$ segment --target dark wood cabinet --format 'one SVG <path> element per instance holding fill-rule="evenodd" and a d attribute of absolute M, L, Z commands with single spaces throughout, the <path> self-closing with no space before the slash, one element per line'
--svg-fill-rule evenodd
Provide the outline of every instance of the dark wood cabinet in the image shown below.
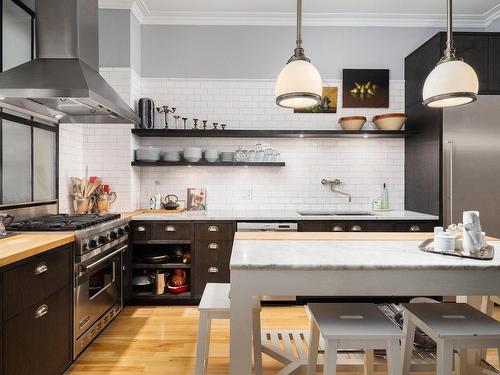
<path fill-rule="evenodd" d="M 212 282 L 230 282 L 230 273 L 229 266 L 235 230 L 235 222 L 210 222 L 208 223 L 197 223 L 194 225 L 195 229 L 194 256 L 194 292 L 196 297 L 201 297 L 206 284 Z"/>
<path fill-rule="evenodd" d="M 61 374 L 70 366 L 72 359 L 72 326 L 73 286 L 72 282 L 73 250 L 72 245 L 67 245 L 5 267 L 0 270 L 1 286 L 0 296 L 2 307 L 0 317 L 2 324 L 0 331 L 1 335 L 0 345 L 2 357 L 0 361 L 2 375 L 21 375 L 28 374 L 57 375 Z"/>
<path fill-rule="evenodd" d="M 490 35 L 489 40 L 489 84 L 488 86 L 490 91 L 495 93 L 500 94 L 500 34 L 496 35 Z"/>
<path fill-rule="evenodd" d="M 72 341 L 71 332 L 71 300 L 72 290 L 69 285 L 49 297 L 29 307 L 19 314 L 8 320 L 4 324 L 4 333 L 3 340 L 4 348 L 3 375 L 60 375 L 71 363 L 71 345 Z"/>
<path fill-rule="evenodd" d="M 443 137 L 443 110 L 438 108 L 427 108 L 422 103 L 422 88 L 427 77 L 441 57 L 446 45 L 446 32 L 437 34 L 411 53 L 405 60 L 405 109 L 408 119 L 405 126 L 410 135 L 405 138 L 405 209 L 439 216 L 443 220 L 443 146 L 445 141 Z M 456 32 L 454 36 L 454 44 L 457 51 L 457 56 L 472 66 L 478 75 L 480 86 L 479 95 L 500 95 L 500 33 Z"/>
<path fill-rule="evenodd" d="M 186 243 L 191 241 L 192 233 L 192 224 L 190 223 L 172 221 L 172 222 L 164 221 L 166 222 L 155 222 L 151 224 L 151 241 L 159 241 L 163 242 L 168 241 Z"/>
<path fill-rule="evenodd" d="M 432 232 L 434 227 L 438 225 L 438 220 L 424 221 L 407 221 L 365 220 L 341 222 L 326 220 L 328 221 L 321 221 L 299 222 L 299 231 L 304 232 L 412 232 L 417 231 L 428 232 Z"/>
<path fill-rule="evenodd" d="M 477 73 L 479 80 L 480 94 L 487 94 L 489 90 L 489 62 L 488 58 L 489 50 L 489 35 L 477 33 L 475 34 L 457 34 L 454 40 L 454 45 L 456 49 L 457 56 L 469 64 Z M 445 44 L 446 39 L 442 42 Z"/>
<path fill-rule="evenodd" d="M 131 234 L 133 242 L 139 243 L 142 242 L 146 242 L 150 240 L 151 238 L 151 224 L 148 222 L 132 222 L 131 227 Z"/>

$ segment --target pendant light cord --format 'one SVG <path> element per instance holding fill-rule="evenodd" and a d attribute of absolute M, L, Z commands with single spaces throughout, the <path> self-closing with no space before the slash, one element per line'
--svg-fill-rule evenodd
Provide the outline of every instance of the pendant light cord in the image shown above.
<path fill-rule="evenodd" d="M 288 60 L 288 63 L 298 60 L 302 60 L 310 62 L 310 60 L 305 55 L 304 50 L 302 46 L 302 0 L 297 0 L 297 20 L 296 43 L 296 47 L 294 51 L 294 55 Z"/>
<path fill-rule="evenodd" d="M 447 38 L 446 47 L 443 58 L 441 59 L 439 63 L 450 61 L 457 60 L 456 55 L 456 51 L 454 47 L 453 34 L 453 22 L 452 13 L 453 11 L 452 0 L 447 0 Z"/>

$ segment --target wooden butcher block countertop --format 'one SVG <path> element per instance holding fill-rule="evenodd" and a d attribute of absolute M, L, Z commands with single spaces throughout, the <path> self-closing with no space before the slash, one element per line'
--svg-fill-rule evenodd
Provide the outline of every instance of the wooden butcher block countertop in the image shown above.
<path fill-rule="evenodd" d="M 71 232 L 51 233 L 45 232 L 39 232 L 35 233 L 24 233 L 12 236 L 4 239 L 0 239 L 0 267 L 2 267 L 13 263 L 42 253 L 74 241 L 76 236 Z"/>

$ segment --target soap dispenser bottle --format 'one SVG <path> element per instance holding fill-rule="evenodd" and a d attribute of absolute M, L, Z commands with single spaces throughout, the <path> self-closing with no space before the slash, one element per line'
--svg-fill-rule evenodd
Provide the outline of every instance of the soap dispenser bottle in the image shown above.
<path fill-rule="evenodd" d="M 386 183 L 385 184 L 384 182 L 383 187 L 381 194 L 381 205 L 380 203 L 381 209 L 389 209 L 389 192 L 387 188 Z"/>

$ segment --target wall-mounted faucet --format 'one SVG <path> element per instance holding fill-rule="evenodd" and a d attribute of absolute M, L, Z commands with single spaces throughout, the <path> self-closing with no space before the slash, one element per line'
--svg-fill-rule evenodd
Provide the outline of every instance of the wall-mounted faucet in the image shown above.
<path fill-rule="evenodd" d="M 344 195 L 348 197 L 348 201 L 351 202 L 352 200 L 351 194 L 348 193 L 337 189 L 336 187 L 342 185 L 342 181 L 340 179 L 336 179 L 332 180 L 322 179 L 321 182 L 322 185 L 330 185 L 331 191 L 335 192 L 339 194 Z"/>

